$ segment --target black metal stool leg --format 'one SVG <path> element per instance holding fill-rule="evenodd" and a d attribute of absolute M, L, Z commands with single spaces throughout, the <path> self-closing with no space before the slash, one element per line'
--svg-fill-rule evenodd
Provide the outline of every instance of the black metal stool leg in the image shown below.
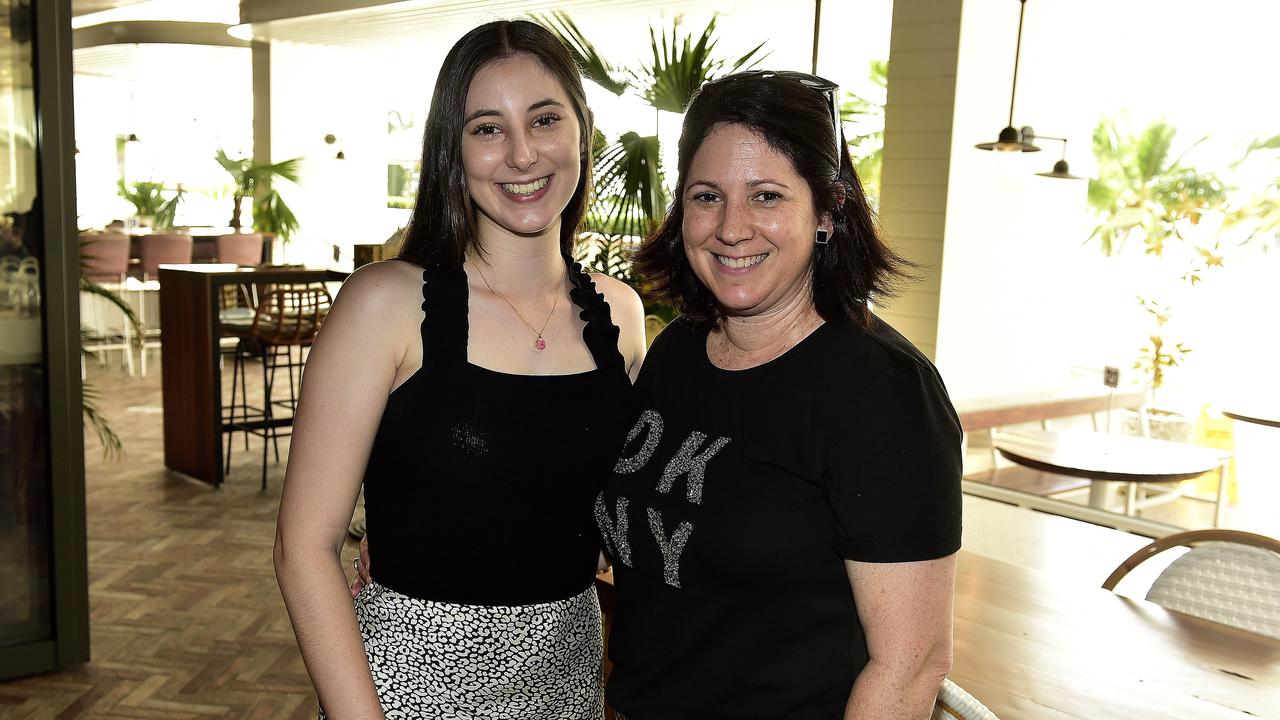
<path fill-rule="evenodd" d="M 273 418 L 271 398 L 272 383 L 270 377 L 273 371 L 273 365 L 268 360 L 268 352 L 274 354 L 274 346 L 264 344 L 262 348 L 262 360 L 264 391 L 263 420 L 263 436 L 262 477 L 261 476 L 262 491 L 266 491 L 267 483 L 267 468 L 269 439 L 274 439 L 272 423 Z"/>
<path fill-rule="evenodd" d="M 237 342 L 233 357 L 233 378 L 230 396 L 230 424 L 234 426 L 236 415 L 236 391 L 239 374 L 241 345 L 243 340 Z M 223 480 L 229 477 L 233 443 L 234 439 L 234 429 L 227 431 L 225 457 L 223 468 Z"/>
<path fill-rule="evenodd" d="M 287 357 L 288 352 L 288 346 L 272 346 L 272 365 L 271 372 L 272 384 L 274 388 L 274 375 L 279 366 L 278 362 L 280 354 L 280 350 L 284 350 Z M 271 426 L 271 439 L 276 463 L 280 463 L 280 457 L 278 445 L 278 434 L 276 426 Z M 268 403 L 272 399 L 268 396 Z"/>

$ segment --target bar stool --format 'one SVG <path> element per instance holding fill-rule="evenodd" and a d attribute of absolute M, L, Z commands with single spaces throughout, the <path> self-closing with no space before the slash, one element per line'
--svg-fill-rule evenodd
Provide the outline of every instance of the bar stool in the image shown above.
<path fill-rule="evenodd" d="M 313 344 L 317 333 L 332 304 L 332 299 L 323 283 L 310 283 L 299 285 L 277 285 L 265 290 L 257 305 L 252 325 L 247 335 L 237 344 L 233 374 L 231 415 L 223 474 L 229 473 L 231 457 L 231 435 L 237 430 L 263 438 L 262 489 L 266 490 L 268 440 L 279 463 L 278 438 L 292 433 L 280 431 L 282 426 L 291 426 L 293 413 L 296 409 L 298 388 L 305 359 L 304 350 Z M 263 398 L 261 408 L 234 403 L 238 384 L 242 399 L 247 398 L 245 360 L 250 357 L 257 357 L 262 361 L 263 383 Z M 287 369 L 289 398 L 276 400 L 273 395 L 276 370 Z M 275 408 L 289 409 L 289 417 L 276 417 Z M 237 412 L 243 420 L 239 424 L 235 420 Z"/>

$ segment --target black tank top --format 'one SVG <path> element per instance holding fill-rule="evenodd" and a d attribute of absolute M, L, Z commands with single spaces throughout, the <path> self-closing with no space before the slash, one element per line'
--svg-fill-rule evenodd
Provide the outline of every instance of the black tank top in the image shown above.
<path fill-rule="evenodd" d="M 423 366 L 389 395 L 363 478 L 372 576 L 380 584 L 411 597 L 446 602 L 485 605 L 519 605 L 563 600 L 584 591 L 593 581 L 600 544 L 592 506 L 624 439 L 631 389 L 608 304 L 579 265 L 569 260 L 570 296 L 586 323 L 582 335 L 597 367 L 593 370 L 569 375 L 528 376 L 489 370 L 468 362 L 468 284 L 462 268 L 430 268 L 423 271 Z"/>

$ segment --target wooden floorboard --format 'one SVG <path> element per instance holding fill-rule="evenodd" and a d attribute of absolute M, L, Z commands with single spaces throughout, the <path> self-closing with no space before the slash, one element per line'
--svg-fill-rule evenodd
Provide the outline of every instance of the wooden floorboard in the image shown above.
<path fill-rule="evenodd" d="M 220 490 L 163 469 L 159 360 L 153 357 L 151 377 L 130 379 L 118 369 L 89 366 L 89 381 L 99 389 L 101 410 L 111 419 L 126 444 L 126 456 L 119 462 L 104 460 L 92 434 L 86 444 L 86 470 L 92 661 L 73 670 L 0 683 L 0 719 L 59 720 L 67 718 L 180 720 L 201 718 L 288 719 L 315 718 L 316 703 L 272 572 L 271 550 L 284 465 L 271 462 L 267 492 L 260 493 L 261 441 L 251 437 L 248 453 L 237 437 L 231 478 Z M 349 564 L 356 548 L 349 542 L 342 557 Z M 285 458 L 288 440 L 279 447 Z"/>

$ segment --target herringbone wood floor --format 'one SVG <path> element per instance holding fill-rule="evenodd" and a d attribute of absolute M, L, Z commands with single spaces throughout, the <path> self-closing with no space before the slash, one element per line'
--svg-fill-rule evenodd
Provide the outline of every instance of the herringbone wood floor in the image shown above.
<path fill-rule="evenodd" d="M 101 408 L 124 438 L 127 456 L 119 462 L 104 461 L 94 438 L 86 441 L 88 533 L 92 662 L 74 670 L 0 683 L 0 718 L 44 719 L 315 718 L 316 703 L 273 576 L 271 549 L 284 464 L 271 465 L 267 493 L 259 492 L 261 441 L 251 437 L 248 453 L 237 438 L 231 479 L 219 490 L 163 469 L 159 362 L 155 359 L 150 377 L 131 379 L 117 369 L 89 366 L 89 379 L 101 392 Z M 349 564 L 356 548 L 349 542 L 343 557 Z M 288 440 L 280 441 L 283 460 Z"/>

